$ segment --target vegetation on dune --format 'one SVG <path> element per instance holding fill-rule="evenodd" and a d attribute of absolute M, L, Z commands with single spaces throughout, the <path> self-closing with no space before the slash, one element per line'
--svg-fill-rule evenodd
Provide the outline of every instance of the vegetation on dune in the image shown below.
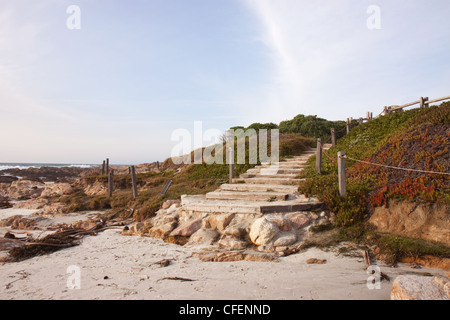
<path fill-rule="evenodd" d="M 336 213 L 336 224 L 341 227 L 341 235 L 343 239 L 370 244 L 377 244 L 394 262 L 400 258 L 430 254 L 442 257 L 450 257 L 449 248 L 443 245 L 431 244 L 421 240 L 391 235 L 377 235 L 366 222 L 374 207 L 386 205 L 389 199 L 396 199 L 414 202 L 440 202 L 450 204 L 450 175 L 401 170 L 374 165 L 373 163 L 388 166 L 436 172 L 450 172 L 450 157 L 449 146 L 450 102 L 446 102 L 438 106 L 422 109 L 415 109 L 386 115 L 353 128 L 350 133 L 339 140 L 336 147 L 329 149 L 323 157 L 322 172 L 319 176 L 315 171 L 315 157 L 312 157 L 302 175 L 307 180 L 300 185 L 300 190 L 308 195 L 315 195 L 327 204 L 330 209 Z M 347 157 L 346 164 L 347 196 L 343 198 L 339 197 L 337 167 L 337 151 L 344 151 Z M 362 160 L 371 164 L 363 163 L 351 159 Z"/>
<path fill-rule="evenodd" d="M 337 214 L 338 225 L 348 226 L 367 217 L 370 206 L 379 206 L 385 204 L 388 199 L 394 198 L 415 201 L 438 201 L 450 204 L 450 176 L 420 172 L 393 169 L 350 160 L 354 159 L 388 166 L 436 172 L 450 172 L 450 158 L 448 134 L 449 126 L 450 103 L 446 102 L 441 105 L 425 109 L 416 109 L 387 115 L 353 128 L 350 133 L 338 141 L 337 146 L 326 151 L 327 155 L 323 157 L 322 174 L 317 174 L 314 169 L 315 156 L 311 159 L 308 167 L 303 174 L 303 178 L 310 178 L 300 186 L 302 191 L 310 195 L 315 194 L 329 206 Z M 349 158 L 346 159 L 347 175 L 347 195 L 345 199 L 341 199 L 338 192 L 337 151 L 344 151 Z"/>
<path fill-rule="evenodd" d="M 325 141 L 329 139 L 331 134 L 331 128 L 335 129 L 337 134 L 337 138 L 343 137 L 345 133 L 345 129 L 346 125 L 345 121 L 331 121 L 311 115 L 306 116 L 301 113 L 290 120 L 283 121 L 278 125 L 271 123 L 254 123 L 246 128 L 241 126 L 232 127 L 231 129 L 236 130 L 241 129 L 245 130 L 252 129 L 259 130 L 264 129 L 268 130 L 273 129 L 279 129 L 280 133 L 288 134 L 289 133 L 298 134 L 304 137 L 316 139 L 317 138 L 321 138 Z"/>

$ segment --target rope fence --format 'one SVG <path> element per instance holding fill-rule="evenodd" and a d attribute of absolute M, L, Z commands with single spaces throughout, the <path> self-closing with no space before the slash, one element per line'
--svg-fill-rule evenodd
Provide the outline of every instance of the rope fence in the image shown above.
<path fill-rule="evenodd" d="M 442 175 L 450 175 L 450 172 L 440 172 L 400 167 L 381 164 L 362 160 L 356 159 L 352 157 L 345 155 L 345 152 L 339 151 L 336 158 L 331 157 L 326 151 L 323 143 L 322 145 L 321 139 L 317 139 L 316 162 L 316 172 L 321 175 L 322 157 L 322 153 L 333 163 L 335 163 L 337 159 L 338 168 L 338 172 L 339 192 L 341 197 L 345 197 L 346 193 L 346 159 L 353 161 L 370 165 L 386 168 L 405 171 L 410 172 L 415 172 L 427 174 Z"/>

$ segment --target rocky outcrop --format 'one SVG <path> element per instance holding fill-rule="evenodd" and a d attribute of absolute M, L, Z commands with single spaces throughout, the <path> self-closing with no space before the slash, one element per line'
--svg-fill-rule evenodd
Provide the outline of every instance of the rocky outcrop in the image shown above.
<path fill-rule="evenodd" d="M 7 190 L 7 195 L 10 199 L 17 200 L 25 200 L 33 198 L 38 198 L 41 194 L 45 187 L 45 184 L 41 182 L 26 180 L 16 180 L 18 181 L 13 181 Z"/>
<path fill-rule="evenodd" d="M 330 223 L 330 213 L 325 211 L 318 213 L 310 212 L 276 213 L 264 215 L 260 214 L 247 214 L 225 213 L 220 214 L 206 213 L 198 213 L 184 210 L 178 202 L 168 202 L 164 209 L 160 209 L 154 217 L 132 224 L 125 233 L 130 234 L 136 234 L 158 238 L 183 245 L 206 245 L 227 251 L 239 251 L 250 248 L 254 248 L 261 252 L 275 254 L 281 256 L 297 252 L 301 246 L 308 238 L 311 226 Z M 229 257 L 226 259 L 235 259 Z"/>
<path fill-rule="evenodd" d="M 9 200 L 5 197 L 0 196 L 0 209 L 4 209 L 12 207 L 12 206 L 9 202 Z"/>
<path fill-rule="evenodd" d="M 91 185 L 89 185 L 85 186 L 84 191 L 85 194 L 89 196 L 95 196 L 106 195 L 108 191 L 107 187 L 101 182 L 100 181 L 96 181 Z"/>
<path fill-rule="evenodd" d="M 429 277 L 412 275 L 401 275 L 396 278 L 391 289 L 391 300 L 450 300 L 450 284 L 449 279 L 437 276 L 433 277 Z"/>
<path fill-rule="evenodd" d="M 450 225 L 449 206 L 444 204 L 438 203 L 431 204 L 427 203 L 420 204 L 403 201 L 390 200 L 387 207 L 379 207 L 375 208 L 369 222 L 375 226 L 379 232 L 392 233 L 414 238 L 419 238 L 428 241 L 438 242 L 450 246 Z"/>
<path fill-rule="evenodd" d="M 51 184 L 46 184 L 45 187 L 40 196 L 42 198 L 47 198 L 59 196 L 68 195 L 72 194 L 74 192 L 73 189 L 69 183 L 55 183 Z"/>

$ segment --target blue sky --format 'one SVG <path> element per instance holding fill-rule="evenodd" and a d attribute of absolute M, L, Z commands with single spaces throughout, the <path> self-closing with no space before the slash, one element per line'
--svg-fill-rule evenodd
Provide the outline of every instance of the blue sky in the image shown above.
<path fill-rule="evenodd" d="M 140 163 L 166 159 L 177 142 L 170 140 L 172 131 L 181 128 L 193 131 L 195 121 L 203 121 L 203 129 L 217 129 L 223 132 L 233 125 L 248 125 L 254 122 L 279 122 L 303 113 L 334 120 L 363 116 L 368 111 L 378 114 L 385 105 L 401 104 L 416 100 L 422 95 L 434 98 L 450 95 L 450 3 L 446 0 L 395 1 L 333 0 L 309 1 L 295 0 L 41 0 L 2 0 L 0 6 L 0 162 L 34 162 L 99 163 L 108 156 L 113 163 Z M 70 5 L 79 5 L 81 29 L 72 31 L 66 27 L 67 9 Z M 366 23 L 370 15 L 366 10 L 371 4 L 381 8 L 381 29 L 369 30 Z"/>

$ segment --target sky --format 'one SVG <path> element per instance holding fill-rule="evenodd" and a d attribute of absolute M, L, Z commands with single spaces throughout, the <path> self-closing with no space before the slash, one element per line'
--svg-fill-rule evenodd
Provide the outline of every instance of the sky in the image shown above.
<path fill-rule="evenodd" d="M 407 1 L 365 0 L 140 0 L 1 0 L 0 5 L 0 162 L 85 163 L 99 163 L 109 157 L 112 164 L 135 164 L 167 159 L 179 141 L 173 141 L 172 134 L 180 129 L 191 133 L 192 146 L 211 144 L 193 131 L 201 123 L 202 132 L 209 130 L 224 132 L 232 126 L 288 120 L 299 114 L 314 115 L 331 120 L 363 117 L 369 111 L 376 115 L 386 106 L 403 104 L 417 100 L 422 96 L 437 98 L 450 95 L 450 2 L 446 0 L 411 0 Z M 74 6 L 80 11 L 68 10 Z"/>

